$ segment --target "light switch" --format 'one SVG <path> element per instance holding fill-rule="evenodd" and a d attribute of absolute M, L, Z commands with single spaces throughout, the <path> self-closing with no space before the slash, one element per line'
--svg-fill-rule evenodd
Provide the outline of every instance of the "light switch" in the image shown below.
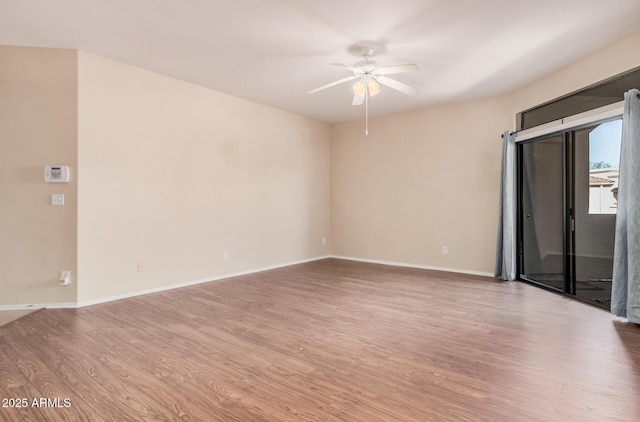
<path fill-rule="evenodd" d="M 63 206 L 64 204 L 64 194 L 53 194 L 51 197 L 51 205 L 58 206 Z"/>

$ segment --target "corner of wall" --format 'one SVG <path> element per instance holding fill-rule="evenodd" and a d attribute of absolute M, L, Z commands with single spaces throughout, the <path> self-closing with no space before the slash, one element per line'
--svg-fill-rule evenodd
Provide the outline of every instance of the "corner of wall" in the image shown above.
<path fill-rule="evenodd" d="M 77 300 L 77 240 L 76 236 L 77 202 L 77 55 L 74 50 L 0 46 L 0 113 L 3 123 L 0 127 L 0 142 L 2 146 L 0 157 L 0 190 L 3 196 L 0 212 L 0 305 L 47 303 L 69 303 Z M 72 176 L 69 183 L 45 183 L 43 175 L 45 165 L 69 165 Z M 72 284 L 65 287 L 57 286 L 61 270 L 72 271 Z M 64 206 L 51 206 L 52 194 L 64 194 Z"/>

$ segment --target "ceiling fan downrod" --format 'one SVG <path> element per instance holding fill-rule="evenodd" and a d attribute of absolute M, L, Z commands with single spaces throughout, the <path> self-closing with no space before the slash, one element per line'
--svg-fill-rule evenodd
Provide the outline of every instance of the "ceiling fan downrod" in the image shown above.
<path fill-rule="evenodd" d="M 369 95 L 368 90 L 365 90 L 365 135 L 368 136 L 368 101 Z"/>

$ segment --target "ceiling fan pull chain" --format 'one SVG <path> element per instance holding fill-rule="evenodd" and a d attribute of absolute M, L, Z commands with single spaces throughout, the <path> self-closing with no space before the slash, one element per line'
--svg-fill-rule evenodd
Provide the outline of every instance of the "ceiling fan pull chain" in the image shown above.
<path fill-rule="evenodd" d="M 365 92 L 365 135 L 368 136 L 368 97 L 369 99 L 368 89 L 366 89 Z"/>

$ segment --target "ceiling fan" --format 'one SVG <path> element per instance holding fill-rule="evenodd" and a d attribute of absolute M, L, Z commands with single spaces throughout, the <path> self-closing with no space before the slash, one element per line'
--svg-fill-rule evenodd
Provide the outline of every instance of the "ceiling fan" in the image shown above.
<path fill-rule="evenodd" d="M 369 59 L 373 52 L 373 48 L 369 47 L 364 47 L 360 50 L 365 60 L 356 63 L 352 66 L 341 64 L 333 63 L 333 65 L 347 69 L 353 72 L 353 75 L 338 80 L 309 91 L 308 94 L 312 94 L 336 85 L 355 80 L 359 80 L 353 86 L 354 95 L 352 105 L 357 106 L 365 103 L 365 115 L 366 123 L 365 132 L 368 136 L 368 100 L 369 96 L 376 96 L 380 91 L 380 84 L 408 95 L 416 95 L 418 90 L 410 86 L 391 78 L 385 75 L 415 71 L 419 70 L 418 66 L 414 64 L 407 64 L 383 67 L 379 67 L 376 62 Z"/>

